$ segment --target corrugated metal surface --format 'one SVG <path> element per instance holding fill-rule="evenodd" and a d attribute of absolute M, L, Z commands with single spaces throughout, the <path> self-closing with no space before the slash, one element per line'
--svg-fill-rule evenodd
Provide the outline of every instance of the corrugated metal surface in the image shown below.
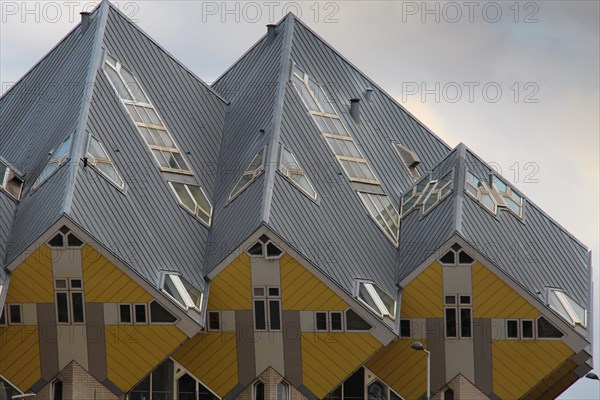
<path fill-rule="evenodd" d="M 467 240 L 518 282 L 534 294 L 538 291 L 543 292 L 546 285 L 565 289 L 570 295 L 584 306 L 589 304 L 588 285 L 588 252 L 586 248 L 535 205 L 527 200 L 525 207 L 525 219 L 521 221 L 507 211 L 500 210 L 496 217 L 487 212 L 468 195 L 463 194 L 463 232 Z M 483 179 L 492 170 L 467 150 L 466 159 L 468 168 Z"/>
<path fill-rule="evenodd" d="M 8 263 L 30 244 L 61 215 L 63 198 L 67 184 L 66 164 L 46 181 L 39 189 L 32 193 L 31 188 L 38 175 L 45 166 L 49 157 L 48 153 L 58 146 L 67 136 L 71 135 L 76 125 L 81 105 L 86 95 L 86 74 L 89 66 L 94 29 L 96 22 L 95 17 L 88 31 L 82 36 L 77 28 L 68 36 L 18 84 L 0 100 L 0 124 L 2 128 L 2 135 L 0 139 L 0 154 L 15 165 L 24 173 L 24 185 L 23 192 L 14 217 L 12 232 L 10 238 L 11 245 L 6 254 L 6 259 Z"/>
<path fill-rule="evenodd" d="M 275 100 L 278 82 L 278 77 L 281 66 L 279 61 L 282 48 L 284 24 L 277 27 L 275 39 L 269 44 L 266 39 L 259 43 L 213 86 L 225 95 L 229 94 L 230 103 L 219 163 L 218 182 L 215 192 L 215 222 L 210 234 L 210 257 L 207 267 L 207 273 L 253 232 L 262 223 L 262 211 L 264 196 L 263 184 L 264 174 L 230 203 L 227 198 L 240 177 L 256 153 L 267 144 L 273 132 L 273 118 L 275 111 Z M 258 132 L 262 129 L 266 131 L 262 134 Z"/>
<path fill-rule="evenodd" d="M 9 237 L 17 204 L 9 195 L 4 192 L 0 191 L 0 284 L 3 282 L 2 277 L 6 251 L 7 246 L 10 245 L 9 241 Z"/>
<path fill-rule="evenodd" d="M 123 194 L 90 168 L 80 169 L 73 199 L 72 218 L 152 283 L 157 284 L 160 270 L 179 271 L 203 288 L 203 268 L 209 230 L 181 207 L 154 161 L 150 152 L 103 72 L 99 71 L 87 129 L 104 144 L 115 164 L 126 180 L 126 190 Z M 185 69 L 117 11 L 111 7 L 103 44 L 108 52 L 128 67 L 140 82 L 157 109 L 186 158 L 198 182 L 212 200 L 220 145 L 226 108 L 226 104 L 203 83 Z"/>

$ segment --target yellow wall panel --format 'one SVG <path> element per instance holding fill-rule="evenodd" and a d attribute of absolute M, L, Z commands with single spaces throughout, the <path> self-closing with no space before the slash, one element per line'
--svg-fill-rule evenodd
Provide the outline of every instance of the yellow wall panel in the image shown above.
<path fill-rule="evenodd" d="M 540 315 L 540 312 L 509 286 L 487 268 L 476 261 L 472 268 L 473 298 L 473 313 L 475 318 L 535 318 Z"/>
<path fill-rule="evenodd" d="M 234 333 L 209 332 L 198 334 L 188 341 L 173 354 L 172 358 L 178 362 L 209 387 L 218 395 L 222 397 L 237 385 L 238 381 L 237 368 L 237 354 L 236 337 Z"/>
<path fill-rule="evenodd" d="M 417 399 L 426 392 L 426 386 L 427 366 L 425 353 L 413 350 L 410 346 L 414 340 L 401 339 L 393 341 L 373 356 L 365 365 L 370 370 L 405 399 Z M 419 340 L 426 348 L 427 346 L 427 340 Z"/>
<path fill-rule="evenodd" d="M 402 290 L 401 316 L 405 318 L 438 318 L 443 317 L 443 287 L 442 270 L 441 266 L 438 262 L 434 262 L 407 285 Z"/>
<path fill-rule="evenodd" d="M 302 333 L 301 339 L 302 351 L 302 364 L 303 384 L 319 398 L 323 397 L 337 386 L 350 374 L 366 361 L 369 356 L 381 346 L 378 340 L 369 333 Z"/>
<path fill-rule="evenodd" d="M 332 290 L 299 263 L 286 253 L 280 258 L 281 272 L 282 306 L 283 310 L 329 310 L 333 311 L 344 310 L 349 307 L 347 303 Z"/>
<path fill-rule="evenodd" d="M 14 384 L 23 392 L 27 390 L 41 378 L 39 348 L 38 331 L 37 326 L 10 326 L 0 328 L 0 374 Z"/>
<path fill-rule="evenodd" d="M 124 391 L 128 391 L 138 382 L 154 369 L 157 365 L 182 343 L 186 338 L 185 334 L 173 325 L 119 325 L 119 326 L 105 326 L 107 365 L 108 379 Z"/>
<path fill-rule="evenodd" d="M 501 398 L 520 398 L 559 366 L 573 354 L 572 350 L 560 340 L 542 340 L 538 341 L 493 341 L 492 348 L 493 392 Z"/>
<path fill-rule="evenodd" d="M 50 303 L 54 302 L 52 269 L 52 254 L 50 249 L 46 244 L 42 245 L 28 257 L 12 272 L 9 285 L 6 299 L 6 303 Z"/>
<path fill-rule="evenodd" d="M 211 281 L 208 305 L 208 310 L 252 310 L 252 305 L 250 261 L 250 257 L 244 252 L 222 271 Z"/>
<path fill-rule="evenodd" d="M 136 302 L 143 303 L 148 302 L 153 298 L 149 293 L 97 251 L 89 245 L 85 245 L 82 249 L 82 263 L 84 282 L 85 298 L 86 302 L 128 302 L 132 303 Z"/>

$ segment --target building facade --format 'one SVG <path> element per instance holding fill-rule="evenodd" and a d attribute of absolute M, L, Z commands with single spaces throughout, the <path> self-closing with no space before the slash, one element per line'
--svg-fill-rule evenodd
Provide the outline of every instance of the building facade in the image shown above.
<path fill-rule="evenodd" d="M 211 86 L 204 83 L 112 5 L 104 0 L 0 99 L 0 394 L 0 400 L 28 393 L 40 399 L 198 400 L 203 399 L 420 399 L 430 392 L 433 399 L 553 399 L 591 369 L 591 256 L 588 249 L 462 143 L 453 150 L 291 13 L 267 30 L 266 34 Z"/>

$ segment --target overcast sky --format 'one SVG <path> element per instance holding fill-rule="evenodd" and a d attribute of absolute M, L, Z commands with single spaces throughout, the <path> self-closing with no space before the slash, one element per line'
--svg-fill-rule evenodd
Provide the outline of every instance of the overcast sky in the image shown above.
<path fill-rule="evenodd" d="M 279 21 L 287 11 L 293 11 L 359 68 L 393 96 L 452 147 L 462 141 L 487 161 L 500 168 L 501 173 L 593 251 L 596 284 L 599 280 L 598 265 L 600 234 L 599 123 L 600 19 L 599 1 L 503 2 L 442 2 L 358 1 L 315 2 L 311 0 L 302 2 L 120 1 L 115 3 L 157 41 L 205 81 L 213 81 L 265 32 L 265 24 Z M 27 2 L 2 0 L 0 34 L 0 92 L 19 78 L 77 23 L 82 8 L 91 9 L 96 2 Z M 599 383 L 583 379 L 563 395 L 562 399 L 588 399 L 600 397 Z M 598 319 L 596 315 L 596 363 L 600 362 L 598 354 Z M 597 283 L 594 298 L 599 298 Z"/>

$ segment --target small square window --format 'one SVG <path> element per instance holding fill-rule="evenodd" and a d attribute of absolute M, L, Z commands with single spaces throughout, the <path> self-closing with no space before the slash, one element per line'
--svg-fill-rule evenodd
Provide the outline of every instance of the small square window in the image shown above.
<path fill-rule="evenodd" d="M 71 279 L 70 282 L 71 288 L 74 289 L 81 289 L 82 287 L 82 280 L 80 279 Z"/>
<path fill-rule="evenodd" d="M 510 339 L 518 339 L 519 337 L 518 321 L 516 320 L 507 320 L 506 323 L 506 337 Z"/>
<path fill-rule="evenodd" d="M 264 297 L 265 295 L 265 288 L 263 287 L 256 287 L 252 290 L 254 291 L 254 296 L 257 297 Z"/>
<path fill-rule="evenodd" d="M 534 339 L 534 333 L 533 320 L 522 320 L 521 322 L 521 326 L 522 330 L 521 331 L 522 339 Z"/>
<path fill-rule="evenodd" d="M 134 315 L 135 319 L 135 323 L 139 324 L 143 324 L 147 323 L 147 309 L 146 304 L 135 304 L 134 307 L 135 313 Z"/>
<path fill-rule="evenodd" d="M 130 304 L 120 304 L 119 307 L 119 317 L 120 323 L 124 324 L 128 324 L 132 323 L 131 306 Z"/>
<path fill-rule="evenodd" d="M 55 282 L 55 287 L 58 289 L 66 289 L 67 287 L 67 280 L 65 279 L 56 279 Z"/>
<path fill-rule="evenodd" d="M 272 287 L 268 288 L 268 295 L 274 297 L 278 297 L 279 295 L 279 288 L 277 287 Z"/>
<path fill-rule="evenodd" d="M 327 331 L 328 322 L 327 313 L 328 312 L 316 312 L 315 315 L 315 321 L 316 325 L 315 326 L 317 331 Z"/>
<path fill-rule="evenodd" d="M 208 329 L 212 331 L 219 331 L 220 329 L 220 313 L 217 311 L 209 311 L 208 314 Z"/>
<path fill-rule="evenodd" d="M 412 337 L 411 332 L 411 321 L 407 319 L 401 319 L 400 322 L 400 337 L 408 338 Z"/>
<path fill-rule="evenodd" d="M 330 312 L 331 331 L 343 331 L 342 313 L 340 312 Z"/>
<path fill-rule="evenodd" d="M 448 295 L 446 296 L 445 297 L 445 304 L 453 305 L 456 304 L 456 296 L 454 295 Z"/>
<path fill-rule="evenodd" d="M 465 295 L 461 295 L 460 298 L 460 304 L 463 305 L 470 305 L 471 303 L 471 296 Z"/>
<path fill-rule="evenodd" d="M 22 324 L 21 305 L 19 304 L 10 304 L 9 307 L 9 323 L 12 324 Z"/>

